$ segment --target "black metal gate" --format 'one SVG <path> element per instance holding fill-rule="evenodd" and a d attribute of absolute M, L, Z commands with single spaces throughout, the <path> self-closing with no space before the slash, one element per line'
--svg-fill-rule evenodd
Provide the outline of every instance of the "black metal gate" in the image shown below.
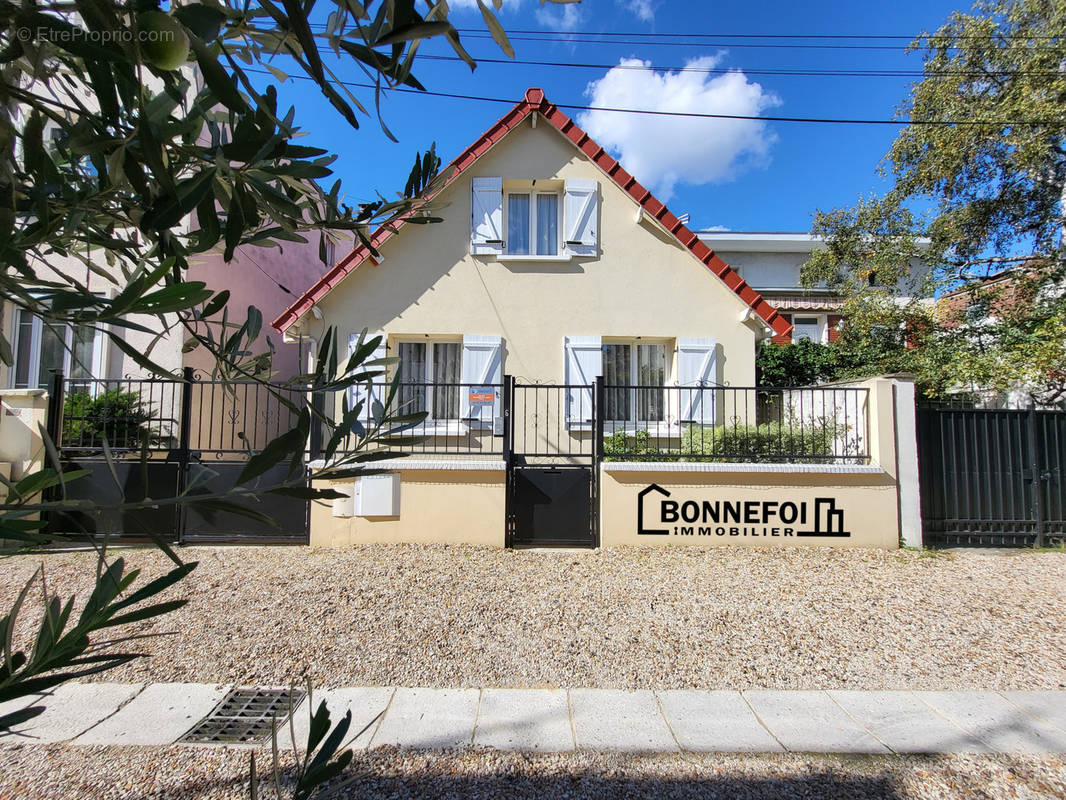
<path fill-rule="evenodd" d="M 603 379 L 587 387 L 556 384 L 517 384 L 513 376 L 505 376 L 503 405 L 504 425 L 504 457 L 506 468 L 506 546 L 597 547 L 599 542 L 598 516 L 599 464 L 603 451 L 603 419 L 598 410 L 603 407 Z"/>
<path fill-rule="evenodd" d="M 987 409 L 919 406 L 917 410 L 917 430 L 922 517 L 925 543 L 935 545 L 1043 546 L 1066 535 L 1066 412 L 1056 411 Z"/>
<path fill-rule="evenodd" d="M 296 414 L 273 393 L 291 391 L 290 401 L 297 405 L 307 401 L 307 393 L 249 382 L 233 384 L 196 380 L 192 369 L 185 369 L 184 380 L 129 379 L 75 381 L 56 373 L 50 394 L 49 431 L 66 469 L 85 469 L 89 473 L 65 486 L 67 500 L 92 500 L 99 505 L 118 506 L 124 502 L 222 492 L 234 486 L 250 454 L 295 425 Z M 270 519 L 271 523 L 206 504 L 163 504 L 153 507 L 90 513 L 62 512 L 51 515 L 48 530 L 59 533 L 85 533 L 136 541 L 155 536 L 174 543 L 308 543 L 310 502 L 277 494 L 260 494 L 253 499 L 243 498 L 239 502 Z M 288 479 L 289 464 L 278 465 L 253 480 L 255 486 L 269 486 Z M 148 459 L 140 459 L 144 439 L 148 440 Z M 105 438 L 112 454 L 109 460 L 102 451 Z"/>

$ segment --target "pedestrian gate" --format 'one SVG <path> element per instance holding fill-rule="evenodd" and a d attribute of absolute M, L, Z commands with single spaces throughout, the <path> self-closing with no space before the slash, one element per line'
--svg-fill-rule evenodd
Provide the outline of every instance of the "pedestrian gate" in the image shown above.
<path fill-rule="evenodd" d="M 918 406 L 917 431 L 924 542 L 937 545 L 1044 546 L 1066 536 L 1066 411 L 1013 410 Z"/>
<path fill-rule="evenodd" d="M 504 386 L 504 456 L 506 467 L 506 542 L 509 547 L 548 546 L 594 547 L 598 545 L 598 512 L 599 466 L 603 444 L 603 419 L 599 411 L 603 404 L 603 379 L 587 386 L 552 384 L 518 384 L 512 376 L 506 376 Z"/>

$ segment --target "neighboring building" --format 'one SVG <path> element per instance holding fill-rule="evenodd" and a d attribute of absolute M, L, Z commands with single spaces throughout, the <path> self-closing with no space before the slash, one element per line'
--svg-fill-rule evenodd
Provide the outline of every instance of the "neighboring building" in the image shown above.
<path fill-rule="evenodd" d="M 822 239 L 805 233 L 771 232 L 737 232 L 697 231 L 697 235 L 755 289 L 793 326 L 790 332 L 775 334 L 772 338 L 774 344 L 791 344 L 806 338 L 818 343 L 827 343 L 837 339 L 842 301 L 826 288 L 803 288 L 800 279 L 800 269 L 813 251 L 823 246 Z"/>
<path fill-rule="evenodd" d="M 807 233 L 783 232 L 741 232 L 698 230 L 697 235 L 723 259 L 775 309 L 793 326 L 789 333 L 776 333 L 772 338 L 773 344 L 790 344 L 805 339 L 824 344 L 835 341 L 838 336 L 843 300 L 825 287 L 804 287 L 801 282 L 801 268 L 815 250 L 824 248 L 824 239 Z M 911 266 L 911 278 L 918 276 L 927 268 L 916 260 Z M 901 281 L 898 291 L 903 300 L 910 289 L 906 281 Z"/>

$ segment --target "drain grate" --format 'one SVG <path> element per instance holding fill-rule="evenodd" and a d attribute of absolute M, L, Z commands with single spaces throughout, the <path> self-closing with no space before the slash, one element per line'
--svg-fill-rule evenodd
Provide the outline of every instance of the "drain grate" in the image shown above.
<path fill-rule="evenodd" d="M 178 741 L 185 743 L 236 743 L 254 741 L 269 737 L 273 721 L 280 727 L 289 714 L 290 708 L 294 709 L 304 700 L 305 694 L 302 690 L 276 689 L 238 688 L 231 691 L 210 714 Z"/>

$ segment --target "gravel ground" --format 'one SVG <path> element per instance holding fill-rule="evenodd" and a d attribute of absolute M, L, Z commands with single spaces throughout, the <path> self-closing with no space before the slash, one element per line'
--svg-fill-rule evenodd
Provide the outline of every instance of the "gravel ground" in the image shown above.
<path fill-rule="evenodd" d="M 287 548 L 188 548 L 182 555 L 201 564 L 175 594 L 191 598 L 188 607 L 130 632 L 171 631 L 174 635 L 144 641 L 151 656 L 101 676 L 108 681 L 191 681 L 283 685 L 306 674 L 319 686 L 400 685 L 442 687 L 767 688 L 1066 689 L 1066 555 L 1056 552 L 966 552 L 945 554 L 823 549 L 613 549 L 573 552 L 503 551 L 465 546 L 380 546 L 333 549 Z M 90 552 L 9 558 L 0 572 L 0 608 L 8 608 L 23 581 L 44 561 L 51 589 L 84 597 L 95 559 Z M 153 575 L 170 564 L 155 550 L 130 550 L 123 555 Z"/>
<path fill-rule="evenodd" d="M 356 778 L 344 798 L 457 798 L 483 800 L 490 798 L 713 798 L 783 800 L 790 798 L 850 800 L 982 800 L 1010 798 L 1060 798 L 1066 796 L 1066 759 L 1050 756 L 843 757 L 790 755 L 631 756 L 605 753 L 536 756 L 477 749 L 430 753 L 381 748 L 357 755 L 347 776 Z M 24 746 L 4 750 L 0 765 L 0 800 L 146 800 L 151 797 L 172 800 L 246 800 L 249 752 L 241 749 L 48 747 Z M 261 771 L 270 763 L 267 753 L 259 751 L 256 762 Z M 270 787 L 262 787 L 261 798 L 276 798 Z"/>

